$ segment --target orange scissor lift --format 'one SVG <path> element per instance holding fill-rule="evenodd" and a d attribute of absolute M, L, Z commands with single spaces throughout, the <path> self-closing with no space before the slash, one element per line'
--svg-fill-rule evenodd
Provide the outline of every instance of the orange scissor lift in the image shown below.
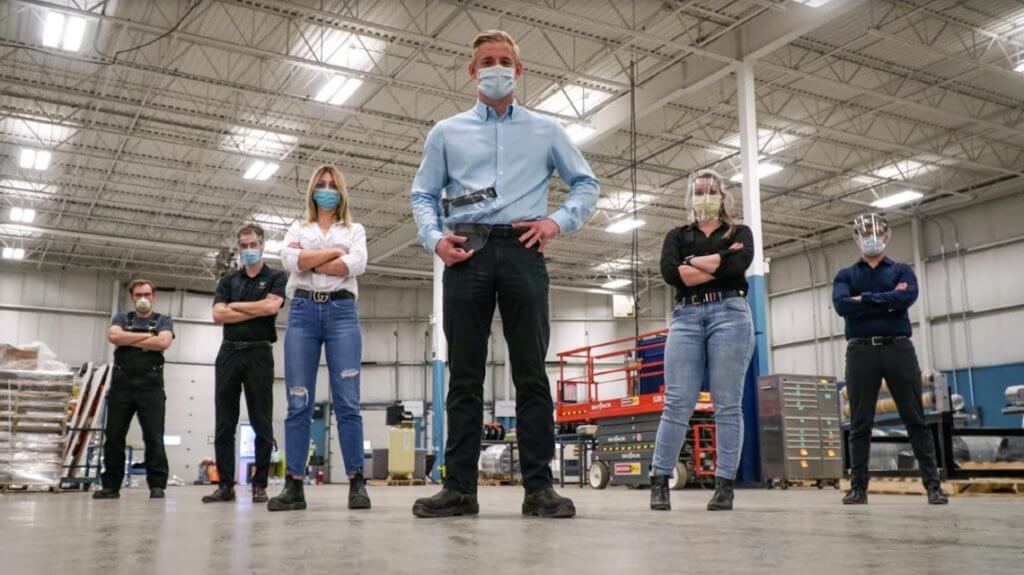
<path fill-rule="evenodd" d="M 580 472 L 593 488 L 602 489 L 610 483 L 638 487 L 649 485 L 649 475 L 658 423 L 664 402 L 664 348 L 668 330 L 658 330 L 631 337 L 578 348 L 558 353 L 560 368 L 557 384 L 556 420 L 561 434 L 576 434 L 592 437 L 592 462 L 588 460 L 586 449 L 580 455 Z M 688 483 L 712 479 L 715 471 L 716 442 L 713 408 L 708 392 L 701 392 L 690 426 L 690 432 L 682 450 L 671 484 L 673 488 L 682 488 Z"/>

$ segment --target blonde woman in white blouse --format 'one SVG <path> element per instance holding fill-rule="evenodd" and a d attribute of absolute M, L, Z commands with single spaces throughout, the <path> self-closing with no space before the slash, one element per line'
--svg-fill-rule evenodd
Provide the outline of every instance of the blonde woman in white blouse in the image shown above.
<path fill-rule="evenodd" d="M 367 259 L 365 229 L 351 220 L 348 191 L 341 173 L 335 166 L 323 165 L 314 172 L 307 189 L 305 218 L 293 224 L 286 234 L 282 251 L 282 266 L 290 274 L 286 291 L 291 303 L 285 337 L 285 360 L 287 407 L 285 427 L 286 484 L 281 494 L 267 502 L 270 511 L 298 510 L 306 508 L 303 490 L 310 436 L 310 428 L 321 349 L 325 349 L 333 409 L 336 415 L 339 440 L 350 485 L 348 505 L 350 509 L 370 509 L 371 503 L 366 491 L 364 475 L 363 426 L 360 411 L 361 336 L 356 300 L 358 295 L 357 276 L 365 271 Z"/>

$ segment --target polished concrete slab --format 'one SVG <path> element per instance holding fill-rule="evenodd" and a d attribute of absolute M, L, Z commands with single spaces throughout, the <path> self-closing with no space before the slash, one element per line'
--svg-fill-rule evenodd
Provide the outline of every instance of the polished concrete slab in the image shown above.
<path fill-rule="evenodd" d="M 306 512 L 272 513 L 243 499 L 233 504 L 202 505 L 200 498 L 209 488 L 170 487 L 167 500 L 149 500 L 143 489 L 126 490 L 119 501 L 94 501 L 85 493 L 0 495 L 0 573 L 60 575 L 104 574 L 313 573 L 466 573 L 681 573 L 811 573 L 831 575 L 850 573 L 1024 573 L 1024 498 L 954 498 L 948 507 L 929 507 L 922 496 L 873 496 L 867 507 L 842 507 L 837 490 L 743 490 L 737 493 L 737 509 L 729 513 L 706 513 L 707 490 L 673 492 L 674 511 L 654 513 L 646 509 L 647 492 L 615 488 L 599 491 L 569 487 L 561 490 L 576 500 L 579 516 L 572 520 L 526 519 L 520 516 L 521 489 L 516 487 L 481 487 L 481 516 L 443 520 L 415 519 L 409 511 L 414 498 L 434 492 L 434 487 L 371 487 L 374 507 L 370 512 L 351 512 L 344 508 L 345 486 L 313 486 L 306 491 L 310 507 Z"/>

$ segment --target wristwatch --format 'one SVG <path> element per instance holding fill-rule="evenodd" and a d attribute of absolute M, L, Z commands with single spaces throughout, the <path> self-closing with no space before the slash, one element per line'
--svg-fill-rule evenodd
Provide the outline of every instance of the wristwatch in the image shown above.
<path fill-rule="evenodd" d="M 692 255 L 690 255 L 683 258 L 682 265 L 691 265 L 691 261 L 696 256 Z"/>

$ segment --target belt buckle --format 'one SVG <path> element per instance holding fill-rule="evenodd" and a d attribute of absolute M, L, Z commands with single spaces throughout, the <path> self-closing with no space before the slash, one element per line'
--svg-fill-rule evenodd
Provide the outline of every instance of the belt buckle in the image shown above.
<path fill-rule="evenodd" d="M 316 291 L 311 292 L 311 298 L 313 302 L 320 303 L 324 303 L 330 301 L 330 292 Z"/>
<path fill-rule="evenodd" d="M 880 336 L 874 336 L 870 338 L 870 344 L 873 346 L 880 346 L 884 344 L 884 337 Z"/>
<path fill-rule="evenodd" d="M 690 304 L 693 305 L 697 305 L 701 303 L 700 300 L 700 294 L 695 294 L 690 296 Z"/>

